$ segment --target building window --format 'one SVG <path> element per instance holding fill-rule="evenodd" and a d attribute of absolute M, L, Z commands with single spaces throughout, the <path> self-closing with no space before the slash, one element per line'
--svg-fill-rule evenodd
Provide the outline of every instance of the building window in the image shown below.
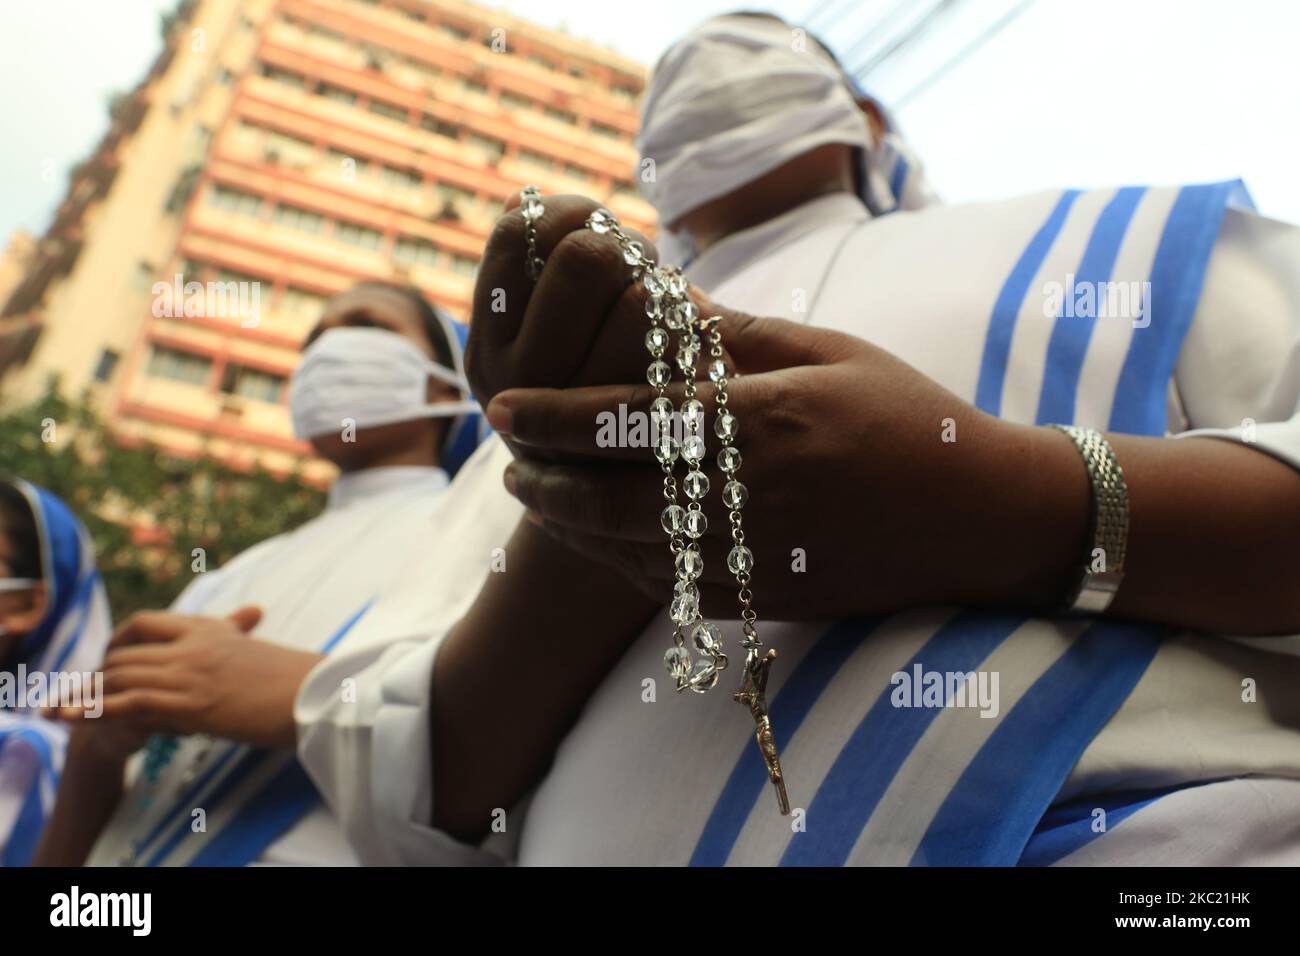
<path fill-rule="evenodd" d="M 93 374 L 94 379 L 99 382 L 107 382 L 112 376 L 120 359 L 120 354 L 113 349 L 103 348 L 97 360 Z"/>
<path fill-rule="evenodd" d="M 557 68 L 553 62 L 542 56 L 536 53 L 532 53 L 527 56 L 528 61 L 543 68 L 554 72 Z"/>
<path fill-rule="evenodd" d="M 437 248 L 431 243 L 426 240 L 404 237 L 399 237 L 396 242 L 394 250 L 394 259 L 405 264 L 437 267 L 439 257 Z"/>
<path fill-rule="evenodd" d="M 276 404 L 280 399 L 286 381 L 283 376 L 244 366 L 234 363 L 228 363 L 223 372 L 220 390 L 225 394 Z"/>
<path fill-rule="evenodd" d="M 624 138 L 622 132 L 616 128 L 593 120 L 590 125 L 591 132 L 597 135 L 609 138 L 618 139 Z"/>
<path fill-rule="evenodd" d="M 261 75 L 276 82 L 299 89 L 305 89 L 306 82 L 304 75 L 267 64 L 263 64 L 261 68 Z"/>
<path fill-rule="evenodd" d="M 382 117 L 405 123 L 409 121 L 409 113 L 406 108 L 380 100 L 371 100 L 368 106 L 369 111 Z"/>
<path fill-rule="evenodd" d="M 518 153 L 518 158 L 520 162 L 529 164 L 544 169 L 551 169 L 556 165 L 553 159 L 545 155 L 526 148 L 521 148 Z"/>
<path fill-rule="evenodd" d="M 441 68 L 433 64 L 414 58 L 406 58 L 403 62 L 407 67 L 428 77 L 439 77 L 443 74 Z"/>
<path fill-rule="evenodd" d="M 564 168 L 565 174 L 570 177 L 582 181 L 590 181 L 593 177 L 585 168 L 571 164 L 566 164 Z"/>
<path fill-rule="evenodd" d="M 421 128 L 426 130 L 451 139 L 459 139 L 461 129 L 453 124 L 445 122 L 429 114 L 423 114 L 421 121 Z"/>
<path fill-rule="evenodd" d="M 521 109 L 526 110 L 534 108 L 536 104 L 532 99 L 518 94 L 511 91 L 506 90 L 501 92 L 500 97 L 500 103 L 503 108 L 510 109 Z"/>
<path fill-rule="evenodd" d="M 383 165 L 378 172 L 379 181 L 383 184 L 403 188 L 417 189 L 421 187 L 422 181 L 420 174 L 412 170 Z"/>
<path fill-rule="evenodd" d="M 317 87 L 317 95 L 329 100 L 349 105 L 355 105 L 357 97 L 355 92 L 331 84 L 323 83 Z"/>
<path fill-rule="evenodd" d="M 461 78 L 461 86 L 466 92 L 484 95 L 488 94 L 488 88 L 485 84 L 467 77 Z"/>
<path fill-rule="evenodd" d="M 477 270 L 478 261 L 470 257 L 457 254 L 451 255 L 451 268 L 453 272 L 461 275 L 474 276 Z"/>
<path fill-rule="evenodd" d="M 443 201 L 458 204 L 473 205 L 477 200 L 477 195 L 473 191 L 450 183 L 440 182 L 436 188 L 436 193 Z"/>
<path fill-rule="evenodd" d="M 438 25 L 440 30 L 460 42 L 468 41 L 472 35 L 470 31 L 449 23 L 444 22 Z"/>
<path fill-rule="evenodd" d="M 339 241 L 364 248 L 374 250 L 380 247 L 382 239 L 381 233 L 377 231 L 358 224 L 345 221 L 340 221 L 337 225 L 335 236 Z"/>
<path fill-rule="evenodd" d="M 220 185 L 214 185 L 209 192 L 208 199 L 211 204 L 221 209 L 243 215 L 256 216 L 261 207 L 261 198 L 255 195 Z"/>
<path fill-rule="evenodd" d="M 274 210 L 273 219 L 275 223 L 306 232 L 316 234 L 322 231 L 324 217 L 317 213 L 293 205 L 281 204 Z"/>
<path fill-rule="evenodd" d="M 324 310 L 327 299 L 323 296 L 294 286 L 287 286 L 284 290 L 280 300 L 278 311 L 285 315 L 301 319 L 313 320 L 320 316 Z"/>
<path fill-rule="evenodd" d="M 341 150 L 331 147 L 326 150 L 326 158 L 341 171 L 349 169 L 359 176 L 365 174 L 369 165 L 366 159 L 353 156 Z"/>
<path fill-rule="evenodd" d="M 146 368 L 146 374 L 194 385 L 205 385 L 210 375 L 212 363 L 210 359 L 199 354 L 154 344 Z"/>
<path fill-rule="evenodd" d="M 546 107 L 544 112 L 547 117 L 569 125 L 576 125 L 578 121 L 578 116 L 574 113 L 556 108 L 552 107 Z"/>
<path fill-rule="evenodd" d="M 503 156 L 507 145 L 502 141 L 494 138 L 481 135 L 482 134 L 471 133 L 468 137 L 468 141 L 473 145 L 485 151 L 494 159 L 498 159 Z"/>

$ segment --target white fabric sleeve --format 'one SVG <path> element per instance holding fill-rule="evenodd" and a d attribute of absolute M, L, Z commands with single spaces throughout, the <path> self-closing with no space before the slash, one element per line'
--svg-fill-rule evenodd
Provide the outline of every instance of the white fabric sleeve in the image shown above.
<path fill-rule="evenodd" d="M 1255 446 L 1300 470 L 1300 228 L 1241 209 L 1227 209 L 1217 242 L 1211 254 L 1198 307 L 1177 362 L 1174 385 L 1186 427 L 1176 437 L 1219 437 Z"/>
<path fill-rule="evenodd" d="M 298 757 L 341 824 L 364 865 L 498 865 L 509 862 L 510 847 L 504 838 L 493 837 L 481 847 L 462 843 L 430 826 L 432 807 L 432 771 L 430 725 L 430 689 L 434 662 L 443 634 L 365 647 L 330 655 L 313 669 L 299 691 L 294 712 L 299 730 Z"/>

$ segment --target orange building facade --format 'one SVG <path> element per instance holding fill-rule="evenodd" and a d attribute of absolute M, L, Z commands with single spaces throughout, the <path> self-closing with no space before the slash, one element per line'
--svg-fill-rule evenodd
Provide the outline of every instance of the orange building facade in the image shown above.
<path fill-rule="evenodd" d="M 478 258 L 505 198 L 530 181 L 550 192 L 578 192 L 598 199 L 634 227 L 652 232 L 653 212 L 635 193 L 635 105 L 644 81 L 643 67 L 599 47 L 494 11 L 451 0 L 201 0 L 181 6 L 164 51 L 137 90 L 115 105 L 113 125 L 93 155 L 78 167 L 49 231 L 24 255 L 25 271 L 0 314 L 0 396 L 6 404 L 38 396 L 51 372 L 60 375 L 65 392 L 89 391 L 121 435 L 185 454 L 207 451 L 236 463 L 287 471 L 307 455 L 306 445 L 293 439 L 287 407 L 287 380 L 326 298 L 364 278 L 410 281 L 455 317 L 467 319 Z M 325 480 L 329 466 L 311 460 L 306 473 Z"/>

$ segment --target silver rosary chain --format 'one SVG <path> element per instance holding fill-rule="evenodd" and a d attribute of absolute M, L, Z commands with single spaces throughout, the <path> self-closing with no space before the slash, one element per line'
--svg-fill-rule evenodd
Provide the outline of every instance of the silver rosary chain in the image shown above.
<path fill-rule="evenodd" d="M 715 462 L 726 480 L 720 496 L 727 510 L 731 544 L 726 563 L 736 582 L 746 659 L 740 690 L 734 697 L 752 711 L 758 730 L 757 739 L 784 814 L 790 811 L 764 696 L 768 669 L 776 652 L 762 655 L 750 583 L 755 559 L 745 542 L 742 511 L 749 492 L 737 478 L 742 456 L 734 444 L 740 424 L 728 404 L 729 375 L 717 316 L 702 317 L 688 293 L 688 282 L 679 269 L 657 265 L 609 211 L 599 207 L 588 216 L 584 227 L 617 240 L 634 281 L 648 293 L 645 309 L 650 325 L 644 342 L 651 359 L 645 376 L 655 395 L 650 404 L 651 445 L 662 472 L 664 506 L 660 518 L 674 563 L 675 583 L 668 614 L 674 626 L 672 643 L 663 658 L 677 689 L 704 693 L 713 688 L 728 663 L 719 626 L 701 618 L 699 581 L 705 567 L 700 544 L 709 523 L 702 507 L 711 485 L 702 465 L 706 451 L 704 406 L 697 395 L 699 366 L 707 345 L 706 377 L 714 384 L 714 433 L 721 443 Z M 546 210 L 539 189 L 530 185 L 521 192 L 526 237 L 528 274 L 535 282 L 545 264 L 537 250 L 537 223 Z M 683 400 L 676 411 L 667 393 L 673 378 L 673 366 L 665 359 L 676 335 L 675 363 L 683 375 Z M 687 468 L 680 484 L 688 503 L 680 506 L 675 464 L 680 460 Z"/>

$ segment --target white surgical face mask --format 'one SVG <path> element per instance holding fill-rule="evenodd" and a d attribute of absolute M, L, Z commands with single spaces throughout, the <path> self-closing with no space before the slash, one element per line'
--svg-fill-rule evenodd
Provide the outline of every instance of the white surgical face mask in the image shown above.
<path fill-rule="evenodd" d="M 358 429 L 426 418 L 456 417 L 479 410 L 473 400 L 433 403 L 427 402 L 427 383 L 430 376 L 453 385 L 468 396 L 469 386 L 464 377 L 431 361 L 414 343 L 397 333 L 382 329 L 341 327 L 326 331 L 306 349 L 290 384 L 289 405 L 296 435 L 305 439 L 343 431 L 349 424 Z"/>

